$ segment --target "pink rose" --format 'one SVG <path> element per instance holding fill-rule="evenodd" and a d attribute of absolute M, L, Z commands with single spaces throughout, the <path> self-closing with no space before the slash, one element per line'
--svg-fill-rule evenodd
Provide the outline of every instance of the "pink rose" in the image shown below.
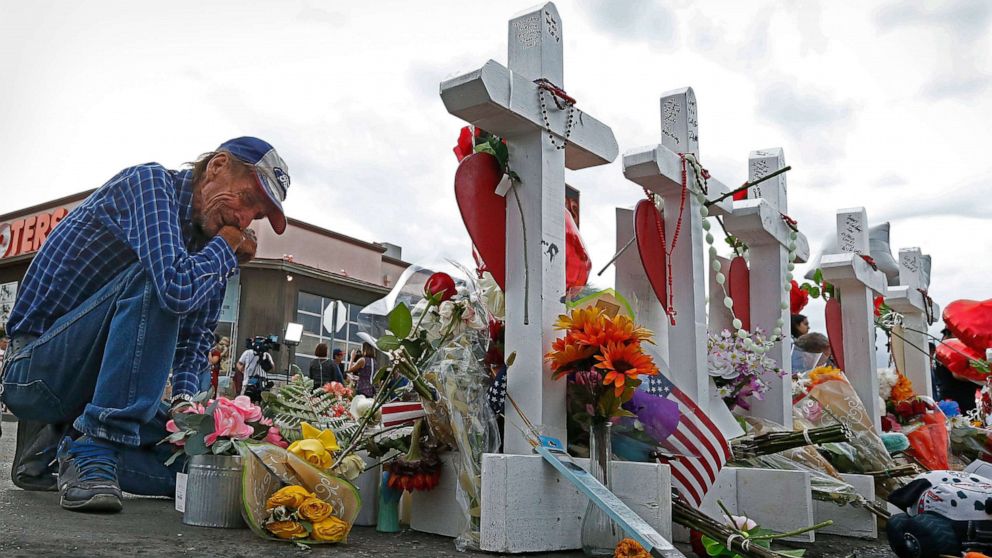
<path fill-rule="evenodd" d="M 287 448 L 289 444 L 282 437 L 279 428 L 275 427 L 270 427 L 264 440 L 266 442 L 277 446 L 283 448 Z"/>
<path fill-rule="evenodd" d="M 213 433 L 207 435 L 204 439 L 205 445 L 210 446 L 221 436 L 230 438 L 235 440 L 248 439 L 253 433 L 253 428 L 245 423 L 245 419 L 237 409 L 232 406 L 221 404 L 215 408 L 213 416 L 215 428 Z"/>
<path fill-rule="evenodd" d="M 262 418 L 262 411 L 260 407 L 253 404 L 248 396 L 241 395 L 236 397 L 233 401 L 227 400 L 223 398 L 220 400 L 222 404 L 227 401 L 234 406 L 247 422 L 255 422 Z"/>
<path fill-rule="evenodd" d="M 273 426 L 273 422 L 271 418 L 264 417 L 258 420 L 259 423 L 266 426 Z"/>
<path fill-rule="evenodd" d="M 173 433 L 179 432 L 179 428 L 175 423 L 175 421 L 170 419 L 166 424 L 165 427 L 168 432 Z M 180 440 L 172 443 L 175 445 L 181 447 L 185 445 L 185 440 Z"/>

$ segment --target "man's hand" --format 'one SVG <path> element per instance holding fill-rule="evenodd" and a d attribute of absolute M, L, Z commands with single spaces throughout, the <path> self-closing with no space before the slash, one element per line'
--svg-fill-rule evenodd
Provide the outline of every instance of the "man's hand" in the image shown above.
<path fill-rule="evenodd" d="M 218 233 L 218 236 L 222 237 L 229 245 L 238 259 L 239 263 L 243 264 L 250 261 L 254 258 L 257 247 L 257 242 L 254 231 L 250 228 L 242 230 L 232 226 L 223 226 Z"/>

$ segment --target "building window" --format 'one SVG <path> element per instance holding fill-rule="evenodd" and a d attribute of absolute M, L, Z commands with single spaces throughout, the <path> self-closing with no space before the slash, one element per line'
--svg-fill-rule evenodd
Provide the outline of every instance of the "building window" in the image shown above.
<path fill-rule="evenodd" d="M 297 306 L 297 322 L 303 324 L 304 330 L 300 345 L 296 349 L 295 361 L 303 373 L 307 373 L 311 361 L 315 358 L 314 353 L 316 346 L 321 343 L 326 343 L 329 348 L 329 358 L 335 348 L 345 352 L 345 360 L 347 364 L 352 351 L 361 348 L 361 340 L 358 336 L 359 329 L 357 318 L 363 306 L 300 291 Z"/>

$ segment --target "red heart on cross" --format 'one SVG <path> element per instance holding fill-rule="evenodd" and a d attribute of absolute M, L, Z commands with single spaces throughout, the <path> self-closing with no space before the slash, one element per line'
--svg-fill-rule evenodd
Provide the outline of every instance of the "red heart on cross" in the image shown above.
<path fill-rule="evenodd" d="M 843 332 L 843 327 L 841 307 L 839 300 L 832 298 L 826 301 L 825 310 L 825 318 L 828 340 L 834 361 L 840 370 L 845 370 L 844 357 Z"/>
<path fill-rule="evenodd" d="M 668 309 L 667 286 L 667 257 L 659 230 L 663 230 L 664 225 L 663 218 L 654 203 L 646 199 L 641 199 L 635 207 L 634 221 L 635 236 L 642 266 L 656 296 L 663 308 Z"/>
<path fill-rule="evenodd" d="M 731 261 L 728 274 L 727 294 L 733 299 L 733 311 L 734 317 L 741 320 L 743 329 L 751 332 L 750 301 L 749 278 L 749 271 L 746 260 L 742 257 L 738 256 Z M 765 332 L 766 336 L 770 332 Z"/>
<path fill-rule="evenodd" d="M 992 299 L 983 301 L 976 301 L 963 299 L 951 302 L 945 308 L 943 314 L 943 320 L 955 337 L 976 351 L 982 353 L 988 348 L 992 348 Z M 979 358 L 984 359 L 984 353 Z"/>
<path fill-rule="evenodd" d="M 936 357 L 956 378 L 971 381 L 977 384 L 983 384 L 988 375 L 971 366 L 971 360 L 984 360 L 984 355 L 966 345 L 960 339 L 947 339 L 936 346 Z"/>
<path fill-rule="evenodd" d="M 505 291 L 506 231 L 506 198 L 496 193 L 496 188 L 502 178 L 503 173 L 496 158 L 488 153 L 481 152 L 472 154 L 462 159 L 455 174 L 455 193 L 460 212 L 478 255 L 501 289 Z M 566 289 L 572 291 L 583 288 L 587 283 L 592 264 L 578 229 L 571 214 L 563 207 L 565 222 L 565 247 Z"/>
<path fill-rule="evenodd" d="M 506 198 L 496 193 L 496 188 L 502 177 L 503 173 L 497 160 L 492 154 L 479 152 L 471 154 L 462 159 L 456 171 L 454 184 L 456 200 L 464 223 L 472 241 L 487 269 L 501 289 L 505 291 L 505 280 Z"/>

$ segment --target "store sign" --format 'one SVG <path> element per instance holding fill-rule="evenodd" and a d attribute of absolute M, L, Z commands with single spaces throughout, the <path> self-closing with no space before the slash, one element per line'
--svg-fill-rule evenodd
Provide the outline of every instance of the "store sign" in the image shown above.
<path fill-rule="evenodd" d="M 70 211 L 64 207 L 60 207 L 53 210 L 43 212 L 0 224 L 0 259 L 31 253 L 38 251 L 51 231 Z"/>

